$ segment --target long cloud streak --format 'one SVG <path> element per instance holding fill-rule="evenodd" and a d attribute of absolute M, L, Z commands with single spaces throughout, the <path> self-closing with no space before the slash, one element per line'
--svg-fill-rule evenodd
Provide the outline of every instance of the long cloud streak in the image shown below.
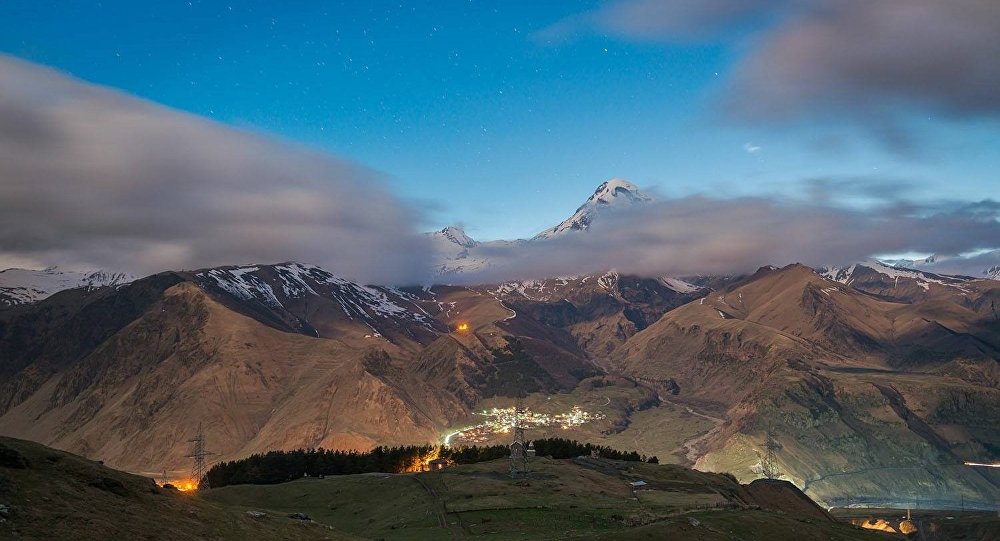
<path fill-rule="evenodd" d="M 417 214 L 385 190 L 375 173 L 343 160 L 303 150 L 123 95 L 12 58 L 0 56 L 0 263 L 27 261 L 148 273 L 169 269 L 304 260 L 356 279 L 375 282 L 420 282 L 420 269 L 429 268 L 428 251 L 414 232 Z"/>
<path fill-rule="evenodd" d="M 1000 114 L 1000 21 L 1000 2 L 985 0 L 816 0 L 613 0 L 592 11 L 571 16 L 535 33 L 539 42 L 556 43 L 590 32 L 643 42 L 729 42 L 741 55 L 724 97 L 729 110 L 741 119 L 788 119 L 803 116 L 848 114 L 891 137 L 893 110 L 902 105 L 919 105 L 959 117 L 977 114 Z"/>

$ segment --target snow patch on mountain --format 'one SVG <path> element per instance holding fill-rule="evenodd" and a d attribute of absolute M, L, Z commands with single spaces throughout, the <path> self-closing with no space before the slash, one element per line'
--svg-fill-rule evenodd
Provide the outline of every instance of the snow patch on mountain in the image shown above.
<path fill-rule="evenodd" d="M 574 282 L 585 283 L 588 277 L 567 276 L 540 280 L 529 279 L 502 283 L 489 293 L 497 297 L 520 296 L 530 300 L 549 302 L 558 298 L 564 293 L 564 288 Z"/>
<path fill-rule="evenodd" d="M 261 267 L 251 266 L 226 269 L 213 269 L 198 276 L 212 279 L 217 286 L 239 299 L 246 301 L 258 301 L 273 308 L 280 308 L 284 306 L 278 299 L 270 285 L 254 274 L 259 271 Z"/>
<path fill-rule="evenodd" d="M 702 286 L 698 286 L 677 278 L 663 276 L 659 279 L 662 284 L 676 292 L 684 294 L 697 292 L 703 290 Z"/>
<path fill-rule="evenodd" d="M 819 274 L 828 279 L 850 286 L 856 278 L 855 273 L 862 268 L 869 269 L 894 280 L 897 286 L 900 279 L 914 280 L 919 287 L 925 290 L 930 290 L 930 283 L 948 287 L 952 287 L 965 291 L 962 285 L 972 279 L 966 277 L 941 275 L 914 269 L 892 265 L 876 260 L 869 260 L 862 263 L 853 264 L 845 268 L 827 267 L 818 270 Z"/>
<path fill-rule="evenodd" d="M 83 272 L 79 271 L 63 270 L 56 267 L 51 267 L 41 270 L 13 268 L 0 271 L 0 305 L 15 305 L 31 303 L 44 299 L 60 291 L 83 287 L 94 288 L 123 285 L 134 281 L 135 277 L 128 274 L 100 270 Z"/>
<path fill-rule="evenodd" d="M 608 291 L 615 291 L 617 287 L 619 279 L 619 274 L 615 271 L 612 270 L 599 277 L 597 281 L 599 286 Z"/>
<path fill-rule="evenodd" d="M 393 288 L 386 288 L 359 284 L 333 274 L 317 266 L 297 263 L 285 263 L 280 265 L 225 267 L 200 272 L 195 275 L 205 283 L 213 285 L 242 301 L 257 302 L 274 309 L 287 309 L 286 305 L 289 301 L 309 296 L 318 296 L 337 301 L 349 319 L 358 319 L 372 326 L 380 318 L 411 321 L 430 327 L 431 319 L 414 301 L 411 296 Z"/>

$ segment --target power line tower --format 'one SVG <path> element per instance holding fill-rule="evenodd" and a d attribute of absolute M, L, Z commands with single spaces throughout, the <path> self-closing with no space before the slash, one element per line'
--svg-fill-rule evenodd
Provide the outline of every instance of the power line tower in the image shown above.
<path fill-rule="evenodd" d="M 194 463 L 192 471 L 192 477 L 199 486 L 207 470 L 205 460 L 207 456 L 216 454 L 205 449 L 205 438 L 201 422 L 199 423 L 197 436 L 193 439 L 187 441 L 193 444 L 191 454 L 184 457 L 194 459 Z"/>
<path fill-rule="evenodd" d="M 768 429 L 764 445 L 764 452 L 757 451 L 758 458 L 760 459 L 760 472 L 766 479 L 779 479 L 782 475 L 778 469 L 776 457 L 776 451 L 781 450 L 781 445 L 774 438 L 772 429 Z"/>
<path fill-rule="evenodd" d="M 514 439 L 510 446 L 510 477 L 515 478 L 524 476 L 529 472 L 527 461 L 527 450 L 524 432 L 524 425 L 522 417 L 523 413 L 523 404 L 520 395 L 516 401 L 513 425 Z"/>

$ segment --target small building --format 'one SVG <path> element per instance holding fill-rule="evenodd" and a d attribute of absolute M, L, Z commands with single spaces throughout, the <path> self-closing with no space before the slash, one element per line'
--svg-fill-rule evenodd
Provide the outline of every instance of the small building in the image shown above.
<path fill-rule="evenodd" d="M 438 458 L 428 462 L 428 467 L 429 471 L 440 471 L 445 469 L 450 465 L 448 460 L 442 458 Z"/>
<path fill-rule="evenodd" d="M 532 442 L 529 442 L 528 447 L 526 451 L 526 456 L 530 458 L 536 456 L 536 452 L 533 440 Z"/>
<path fill-rule="evenodd" d="M 647 486 L 646 482 L 642 480 L 636 480 L 638 481 L 633 481 L 629 483 L 630 487 L 634 490 L 643 488 Z"/>

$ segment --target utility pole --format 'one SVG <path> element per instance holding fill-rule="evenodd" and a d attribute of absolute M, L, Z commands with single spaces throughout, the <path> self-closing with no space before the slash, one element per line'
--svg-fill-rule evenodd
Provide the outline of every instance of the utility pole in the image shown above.
<path fill-rule="evenodd" d="M 782 476 L 777 467 L 776 451 L 781 449 L 781 445 L 774 439 L 772 430 L 769 428 L 766 434 L 763 453 L 757 451 L 758 456 L 761 464 L 761 473 L 768 479 L 778 479 Z"/>
<path fill-rule="evenodd" d="M 510 476 L 513 478 L 522 477 L 528 473 L 528 469 L 524 428 L 522 420 L 523 406 L 522 397 L 521 399 L 520 392 L 516 402 L 513 425 L 514 439 L 510 446 L 511 451 L 510 460 Z"/>
<path fill-rule="evenodd" d="M 207 471 L 205 463 L 205 457 L 216 454 L 205 449 L 205 438 L 201 422 L 199 423 L 197 436 L 193 439 L 187 441 L 193 444 L 191 454 L 184 456 L 187 458 L 194 458 L 194 463 L 192 471 L 192 476 L 196 484 L 200 486 L 204 476 Z"/>

